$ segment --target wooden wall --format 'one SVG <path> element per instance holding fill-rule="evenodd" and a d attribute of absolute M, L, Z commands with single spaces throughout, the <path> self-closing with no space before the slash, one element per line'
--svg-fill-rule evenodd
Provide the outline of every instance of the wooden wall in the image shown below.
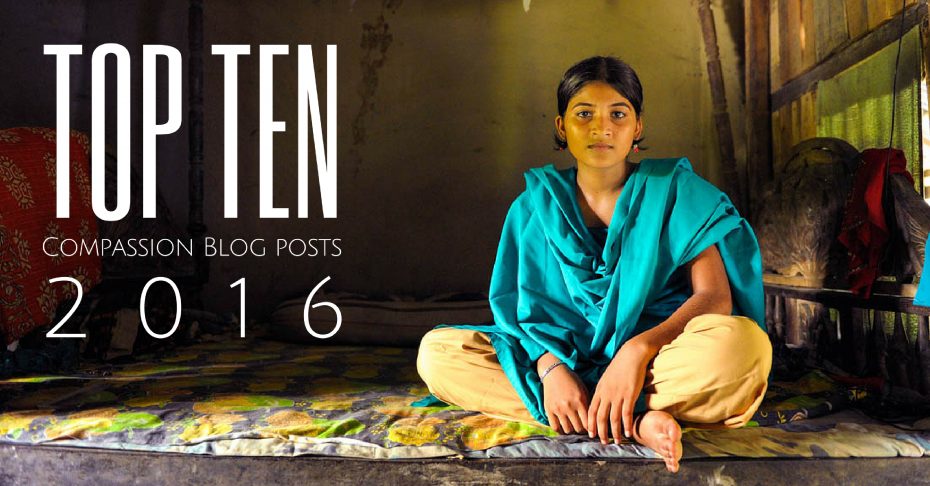
<path fill-rule="evenodd" d="M 778 173 L 789 150 L 799 142 L 817 136 L 818 113 L 817 94 L 818 81 L 828 80 L 898 39 L 903 2 L 906 32 L 919 24 L 922 36 L 924 71 L 930 64 L 929 33 L 926 0 L 768 0 L 769 43 L 768 47 L 771 112 L 771 167 Z M 930 395 L 930 322 L 923 309 L 912 306 L 906 297 L 888 297 L 856 300 L 841 292 L 796 290 L 792 292 L 770 286 L 767 290 L 767 321 L 776 341 L 809 349 L 817 359 L 825 359 L 858 376 L 880 377 L 886 382 Z M 903 285 L 884 292 L 913 296 L 913 285 Z"/>
<path fill-rule="evenodd" d="M 804 75 L 901 13 L 902 0 L 770 0 L 770 83 L 772 94 L 777 93 L 788 84 Z M 816 136 L 816 84 L 811 89 L 793 90 L 789 100 L 776 100 L 772 107 L 772 162 L 776 171 L 784 161 L 783 156 L 792 147 L 802 140 Z M 905 9 L 916 4 L 921 0 L 905 0 Z"/>

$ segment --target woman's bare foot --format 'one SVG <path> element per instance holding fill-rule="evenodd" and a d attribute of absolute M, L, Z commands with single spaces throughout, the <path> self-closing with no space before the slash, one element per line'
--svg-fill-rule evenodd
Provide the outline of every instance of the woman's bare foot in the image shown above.
<path fill-rule="evenodd" d="M 662 457 L 669 471 L 677 472 L 679 468 L 679 462 L 682 455 L 681 430 L 680 426 L 671 415 L 663 411 L 651 410 L 636 418 L 636 425 L 633 429 L 634 433 L 634 439 L 641 444 L 650 448 Z"/>

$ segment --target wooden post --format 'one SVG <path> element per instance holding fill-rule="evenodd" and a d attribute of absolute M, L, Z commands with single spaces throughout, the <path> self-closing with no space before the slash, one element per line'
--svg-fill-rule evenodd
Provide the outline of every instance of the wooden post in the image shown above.
<path fill-rule="evenodd" d="M 773 319 L 775 334 L 780 342 L 786 342 L 786 338 L 784 330 L 784 297 L 776 294 L 773 298 L 774 302 Z"/>
<path fill-rule="evenodd" d="M 889 377 L 886 358 L 887 356 L 887 339 L 884 329 L 884 313 L 881 311 L 875 311 L 872 323 L 869 353 L 873 364 L 869 371 L 887 380 Z"/>
<path fill-rule="evenodd" d="M 744 187 L 748 193 L 749 215 L 743 215 L 748 218 L 755 213 L 756 209 L 754 196 L 758 195 L 766 182 L 771 180 L 773 175 L 772 150 L 772 120 L 770 97 L 771 88 L 770 79 L 770 5 L 769 0 L 744 0 L 745 22 L 745 90 L 747 134 L 747 154 L 746 169 L 748 182 Z"/>
<path fill-rule="evenodd" d="M 907 338 L 900 312 L 895 312 L 894 328 L 892 337 L 890 354 L 894 359 L 894 365 L 891 377 L 894 384 L 908 388 L 912 388 L 909 373 L 909 366 L 911 363 L 911 350 Z"/>
<path fill-rule="evenodd" d="M 840 333 L 841 325 L 840 320 L 842 318 L 837 308 L 837 317 L 836 321 L 828 312 L 828 318 L 827 323 L 829 327 L 826 335 L 828 339 L 825 342 L 825 351 L 823 354 L 824 357 L 837 364 L 842 364 L 842 343 L 840 340 Z"/>
<path fill-rule="evenodd" d="M 784 343 L 796 346 L 801 345 L 800 328 L 800 316 L 798 310 L 798 300 L 791 298 L 783 298 L 784 306 Z"/>
<path fill-rule="evenodd" d="M 922 387 L 921 392 L 926 395 L 930 395 L 930 318 L 925 315 L 918 315 L 918 321 L 917 346 L 921 371 L 921 383 Z"/>
<path fill-rule="evenodd" d="M 839 341 L 841 353 L 841 357 L 840 364 L 846 371 L 850 371 L 854 369 L 854 355 L 853 332 L 853 321 L 852 317 L 854 310 L 850 307 L 839 308 L 839 319 L 840 339 Z"/>
<path fill-rule="evenodd" d="M 821 304 L 816 302 L 800 300 L 798 304 L 801 309 L 799 313 L 800 319 L 800 325 L 799 334 L 802 345 L 808 348 L 814 347 L 817 339 L 817 327 L 823 319 L 824 314 L 828 313 L 827 308 Z"/>
<path fill-rule="evenodd" d="M 855 309 L 853 317 L 853 339 L 855 368 L 852 370 L 859 375 L 864 375 L 867 369 L 868 363 L 866 337 L 869 309 Z"/>
<path fill-rule="evenodd" d="M 732 132 L 726 98 L 714 19 L 709 0 L 698 0 L 698 10 L 707 60 L 707 68 L 710 84 L 713 103 L 713 115 L 720 148 L 722 172 L 724 179 L 724 188 L 741 214 L 747 214 L 747 209 L 744 198 L 744 192 L 741 188 L 736 161 Z"/>
<path fill-rule="evenodd" d="M 774 317 L 775 301 L 775 297 L 767 293 L 766 293 L 764 298 L 765 306 L 765 323 L 768 333 L 773 339 L 777 338 L 777 334 L 775 331 Z"/>
<path fill-rule="evenodd" d="M 824 311 L 815 322 L 815 326 L 811 331 L 811 342 L 810 347 L 814 353 L 815 360 L 819 362 L 830 357 L 831 353 L 835 350 L 835 324 L 833 322 L 828 308 L 824 307 Z"/>
<path fill-rule="evenodd" d="M 867 366 L 867 360 L 865 342 L 865 328 L 868 309 L 853 308 L 851 315 L 851 338 L 848 342 L 851 353 L 853 366 L 848 370 L 857 375 L 863 375 Z"/>

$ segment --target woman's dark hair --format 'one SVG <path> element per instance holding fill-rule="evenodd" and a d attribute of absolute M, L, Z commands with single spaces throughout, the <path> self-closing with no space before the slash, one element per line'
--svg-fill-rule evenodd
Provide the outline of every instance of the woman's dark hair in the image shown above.
<path fill-rule="evenodd" d="M 564 117 L 569 101 L 587 84 L 593 81 L 599 81 L 607 83 L 631 102 L 637 117 L 642 115 L 643 94 L 641 83 L 635 71 L 625 62 L 615 57 L 595 56 L 582 60 L 571 67 L 564 73 L 557 90 L 557 96 L 558 114 Z M 567 141 L 562 139 L 556 131 L 554 138 L 556 149 L 567 149 Z M 641 142 L 641 138 L 633 141 L 637 144 Z"/>

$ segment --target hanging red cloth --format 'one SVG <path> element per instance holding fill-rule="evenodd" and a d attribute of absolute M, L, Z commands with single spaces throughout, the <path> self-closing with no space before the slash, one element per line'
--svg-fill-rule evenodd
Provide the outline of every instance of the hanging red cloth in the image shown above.
<path fill-rule="evenodd" d="M 856 173 L 852 190 L 846 203 L 845 212 L 838 240 L 847 248 L 849 260 L 849 286 L 853 294 L 865 298 L 870 296 L 873 283 L 879 275 L 882 258 L 889 239 L 889 233 L 882 204 L 885 182 L 886 164 L 888 174 L 904 174 L 913 182 L 912 178 L 906 167 L 906 159 L 902 151 L 897 149 L 868 149 L 861 152 L 862 162 Z"/>

